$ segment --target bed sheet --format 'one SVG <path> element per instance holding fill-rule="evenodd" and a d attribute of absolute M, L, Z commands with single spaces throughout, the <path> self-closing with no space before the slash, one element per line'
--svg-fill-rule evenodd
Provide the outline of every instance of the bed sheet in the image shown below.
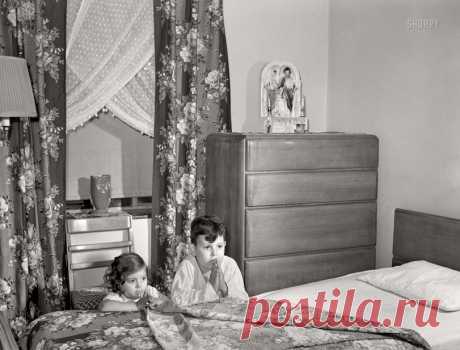
<path fill-rule="evenodd" d="M 343 310 L 346 297 L 346 291 L 354 289 L 355 291 L 351 315 L 355 315 L 359 304 L 366 299 L 376 299 L 382 301 L 379 320 L 383 320 L 386 318 L 393 320 L 396 314 L 398 302 L 403 298 L 392 293 L 382 290 L 371 285 L 356 279 L 361 273 L 354 273 L 352 274 L 340 277 L 264 293 L 257 296 L 275 300 L 288 299 L 293 303 L 297 302 L 301 298 L 307 298 L 310 302 L 314 301 L 320 291 L 324 291 L 326 296 L 327 301 L 324 305 L 323 310 L 328 311 L 330 304 L 330 300 L 334 299 L 338 300 L 337 311 Z M 431 346 L 433 350 L 456 350 L 460 349 L 460 312 L 445 312 L 439 311 L 436 319 L 440 325 L 436 327 L 418 327 L 415 321 L 416 313 L 416 308 L 406 307 L 401 327 L 411 329 L 419 333 Z M 332 293 L 335 288 L 339 289 L 340 295 L 336 298 Z M 370 318 L 370 306 L 364 316 L 366 318 Z M 425 309 L 424 321 L 428 316 L 429 309 Z"/>

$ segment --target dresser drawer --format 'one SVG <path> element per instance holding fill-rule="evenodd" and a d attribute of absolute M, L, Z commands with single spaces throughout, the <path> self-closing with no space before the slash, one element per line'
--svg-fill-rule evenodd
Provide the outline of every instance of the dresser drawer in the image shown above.
<path fill-rule="evenodd" d="M 299 204 L 323 202 L 336 202 L 358 200 L 372 200 L 376 199 L 376 195 L 377 175 L 376 171 L 331 171 L 329 172 L 290 172 L 270 173 L 248 174 L 246 177 L 246 206 L 253 206 L 295 204 Z"/>
<path fill-rule="evenodd" d="M 375 247 L 370 247 L 332 252 L 313 254 L 297 255 L 255 259 L 246 261 L 244 267 L 245 284 L 249 295 L 253 295 L 261 293 L 320 280 L 336 277 L 350 273 L 371 269 L 375 267 Z"/>
<path fill-rule="evenodd" d="M 302 135 L 287 137 L 282 136 L 249 138 L 247 140 L 246 171 L 253 171 L 313 169 L 365 168 L 376 168 L 378 164 L 378 139 L 372 135 L 357 135 L 336 134 L 332 135 L 322 134 L 312 134 L 309 138 Z"/>
<path fill-rule="evenodd" d="M 245 232 L 246 257 L 255 257 L 331 249 L 364 246 L 374 245 L 376 238 L 376 203 L 354 203 L 350 204 L 344 204 L 313 206 L 276 208 L 246 209 L 246 228 Z"/>

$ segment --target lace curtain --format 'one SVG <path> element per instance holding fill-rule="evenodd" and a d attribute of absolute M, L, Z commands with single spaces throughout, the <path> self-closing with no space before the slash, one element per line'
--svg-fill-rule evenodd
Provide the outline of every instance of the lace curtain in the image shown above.
<path fill-rule="evenodd" d="M 70 0 L 67 6 L 67 31 L 66 68 L 67 80 L 66 84 L 67 102 L 67 132 L 82 126 L 106 106 L 117 118 L 144 134 L 153 136 L 155 94 L 153 0 L 128 1 L 124 0 Z"/>

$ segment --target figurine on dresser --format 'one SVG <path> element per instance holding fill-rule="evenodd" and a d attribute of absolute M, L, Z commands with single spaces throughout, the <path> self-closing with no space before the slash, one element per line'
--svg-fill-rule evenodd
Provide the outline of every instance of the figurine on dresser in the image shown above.
<path fill-rule="evenodd" d="M 302 85 L 299 71 L 294 65 L 288 62 L 271 62 L 264 67 L 261 78 L 261 115 L 265 120 L 265 128 L 267 133 L 293 133 L 299 130 L 299 124 L 305 124 L 304 99 L 302 96 Z"/>

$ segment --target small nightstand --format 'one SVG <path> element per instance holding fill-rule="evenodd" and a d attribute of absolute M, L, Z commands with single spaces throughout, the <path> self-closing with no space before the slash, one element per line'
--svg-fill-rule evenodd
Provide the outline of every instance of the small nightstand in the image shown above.
<path fill-rule="evenodd" d="M 133 243 L 132 216 L 122 211 L 110 211 L 106 214 L 97 214 L 88 210 L 80 210 L 76 211 L 68 211 L 66 217 L 66 229 L 67 261 L 69 277 L 69 284 L 70 290 L 79 289 L 83 287 L 91 287 L 103 284 L 103 276 L 106 269 L 111 263 L 114 257 L 119 255 L 124 252 L 129 252 L 133 251 Z"/>

